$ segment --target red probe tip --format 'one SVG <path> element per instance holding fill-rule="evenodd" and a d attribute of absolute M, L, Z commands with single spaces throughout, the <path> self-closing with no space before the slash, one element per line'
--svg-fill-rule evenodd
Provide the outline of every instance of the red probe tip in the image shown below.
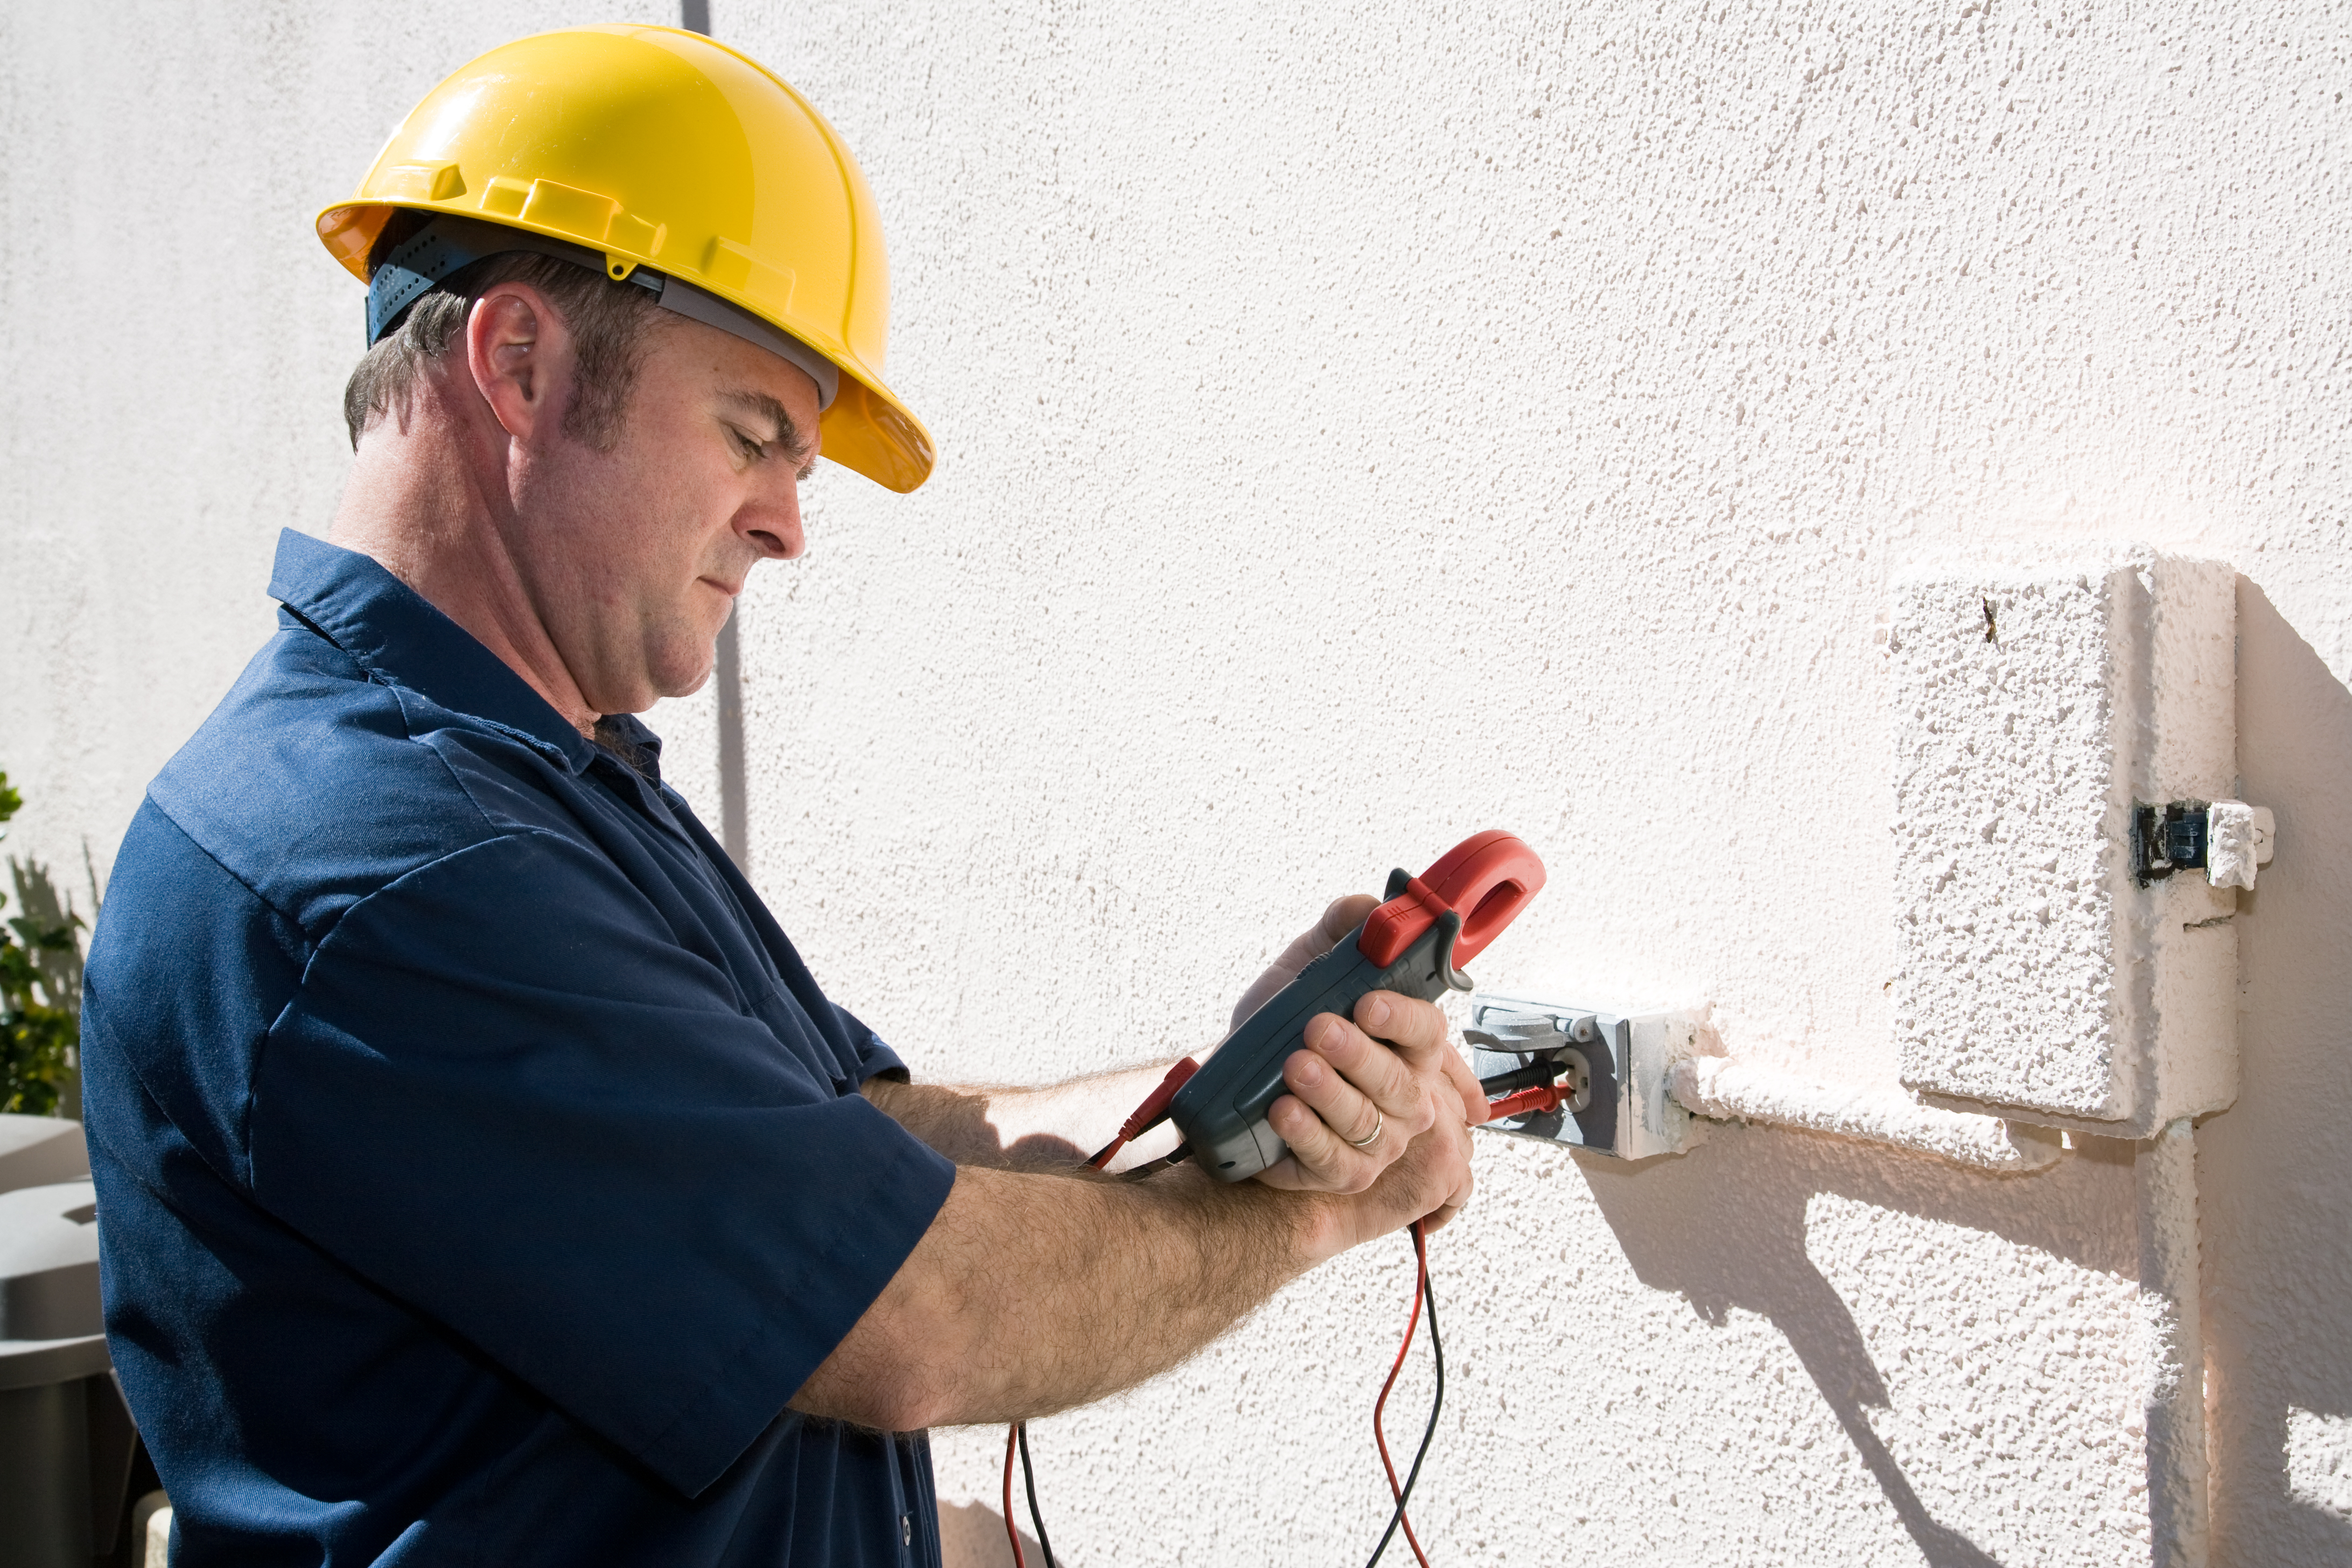
<path fill-rule="evenodd" d="M 1490 1101 L 1488 1107 L 1490 1121 L 1499 1121 L 1536 1112 L 1557 1110 L 1574 1091 L 1564 1082 L 1522 1089 Z"/>
<path fill-rule="evenodd" d="M 1115 1138 L 1088 1160 L 1088 1167 L 1100 1170 L 1128 1143 L 1150 1130 L 1166 1117 L 1177 1093 L 1199 1069 L 1199 1063 L 1189 1056 L 1179 1059 L 1169 1070 L 1160 1083 L 1123 1123 Z"/>

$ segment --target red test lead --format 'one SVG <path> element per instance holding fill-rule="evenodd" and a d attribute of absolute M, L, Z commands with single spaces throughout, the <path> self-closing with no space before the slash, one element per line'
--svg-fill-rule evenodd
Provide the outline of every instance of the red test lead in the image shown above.
<path fill-rule="evenodd" d="M 1124 1146 L 1171 1118 L 1185 1140 L 1175 1153 L 1124 1174 L 1131 1178 L 1192 1154 L 1219 1181 L 1239 1182 L 1267 1168 L 1288 1151 L 1265 1121 L 1268 1108 L 1284 1092 L 1283 1066 L 1304 1044 L 1303 1028 L 1326 1011 L 1346 1018 L 1364 994 L 1380 989 L 1431 1002 L 1448 990 L 1472 988 L 1459 966 L 1472 960 L 1524 909 L 1547 879 L 1535 851 L 1509 833 L 1489 829 L 1460 843 L 1418 878 L 1400 868 L 1391 874 L 1383 901 L 1356 931 L 1306 966 L 1295 979 L 1235 1027 L 1203 1067 L 1189 1057 L 1177 1062 L 1087 1165 L 1104 1170 Z M 1416 1258 L 1415 1291 L 1407 1332 L 1374 1407 L 1375 1436 L 1395 1507 L 1367 1568 L 1375 1568 L 1400 1527 L 1421 1568 L 1429 1563 L 1405 1511 L 1443 1411 L 1444 1368 L 1423 1224 L 1410 1227 Z M 1432 1409 L 1412 1464 L 1401 1482 L 1387 1447 L 1383 1419 L 1386 1405 L 1426 1308 L 1435 1381 Z M 1558 1107 L 1576 1092 L 1573 1084 L 1554 1084 L 1558 1064 L 1545 1063 L 1483 1081 L 1494 1117 Z M 1016 1564 L 1024 1563 L 1013 1508 L 1013 1468 L 1017 1458 L 1027 1479 L 1030 1511 L 1048 1568 L 1052 1567 L 1023 1426 L 1016 1422 L 1008 1431 L 1003 1493 L 1006 1528 Z"/>
<path fill-rule="evenodd" d="M 1168 1118 L 1170 1107 L 1179 1090 L 1199 1069 L 1199 1064 L 1192 1057 L 1181 1058 L 1169 1070 L 1160 1084 L 1129 1117 L 1113 1140 L 1087 1161 L 1089 1168 L 1103 1170 L 1121 1148 Z"/>

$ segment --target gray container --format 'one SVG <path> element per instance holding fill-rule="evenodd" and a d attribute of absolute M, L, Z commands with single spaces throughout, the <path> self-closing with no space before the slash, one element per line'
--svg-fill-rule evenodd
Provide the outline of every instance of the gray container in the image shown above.
<path fill-rule="evenodd" d="M 0 1194 L 25 1187 L 78 1180 L 89 1175 L 84 1132 L 79 1121 L 43 1116 L 0 1114 Z"/>
<path fill-rule="evenodd" d="M 0 1116 L 0 1188 L 29 1176 L 37 1183 L 0 1191 L 0 1568 L 88 1568 L 94 1554 L 110 1551 L 136 1437 L 111 1377 L 100 1303 L 95 1195 L 90 1181 L 56 1179 L 87 1163 L 79 1125 L 49 1119 Z"/>

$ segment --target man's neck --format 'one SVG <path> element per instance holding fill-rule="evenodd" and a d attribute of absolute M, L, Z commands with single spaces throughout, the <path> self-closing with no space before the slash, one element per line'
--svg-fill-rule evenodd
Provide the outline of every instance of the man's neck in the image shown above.
<path fill-rule="evenodd" d="M 386 414 L 366 430 L 329 532 L 332 542 L 370 556 L 481 642 L 584 735 L 592 735 L 598 714 L 583 696 L 545 627 L 501 527 L 510 517 L 503 431 L 483 431 L 446 406 L 445 391 L 425 377 L 405 420 Z"/>

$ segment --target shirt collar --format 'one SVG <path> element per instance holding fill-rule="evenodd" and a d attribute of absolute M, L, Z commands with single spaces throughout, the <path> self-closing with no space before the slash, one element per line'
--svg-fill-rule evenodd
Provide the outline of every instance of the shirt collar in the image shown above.
<path fill-rule="evenodd" d="M 578 774 L 601 752 L 513 670 L 458 625 L 370 557 L 287 528 L 281 531 L 269 590 L 272 596 L 323 634 L 375 677 L 413 690 L 447 710 L 476 717 L 533 744 Z"/>

